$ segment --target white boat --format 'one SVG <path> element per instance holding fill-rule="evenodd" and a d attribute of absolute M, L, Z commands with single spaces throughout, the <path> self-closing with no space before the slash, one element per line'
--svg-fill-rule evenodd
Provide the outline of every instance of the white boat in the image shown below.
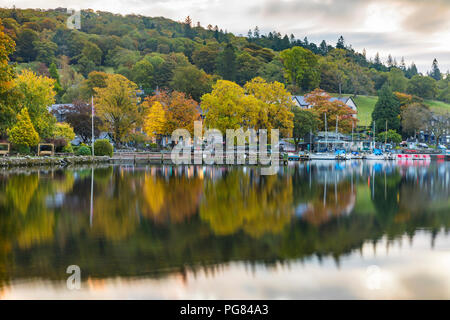
<path fill-rule="evenodd" d="M 335 160 L 336 156 L 335 154 L 329 153 L 311 153 L 310 156 L 310 160 Z"/>
<path fill-rule="evenodd" d="M 381 154 L 380 155 L 374 154 L 368 154 L 364 156 L 364 159 L 369 160 L 385 160 L 385 155 Z"/>

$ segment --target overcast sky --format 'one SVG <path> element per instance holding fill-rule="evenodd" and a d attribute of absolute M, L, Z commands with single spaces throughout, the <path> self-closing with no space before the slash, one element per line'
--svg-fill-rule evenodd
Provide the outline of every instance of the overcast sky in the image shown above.
<path fill-rule="evenodd" d="M 0 6 L 7 7 L 14 5 L 19 8 L 45 8 L 66 7 L 80 9 L 88 8 L 125 14 L 132 13 L 150 16 L 163 16 L 180 22 L 189 14 L 194 22 L 200 21 L 202 27 L 211 24 L 233 33 L 246 35 L 249 28 L 259 27 L 263 33 L 276 30 L 282 33 L 293 34 L 302 40 L 306 35 L 309 40 L 317 43 L 324 39 L 334 45 L 339 35 L 343 35 L 347 43 L 360 52 L 365 48 L 369 57 L 373 57 L 378 50 L 384 62 L 390 52 L 399 62 L 403 55 L 408 65 L 414 61 L 422 73 L 430 69 L 433 58 L 437 58 L 442 73 L 450 69 L 450 0 L 130 0 L 126 1 L 112 0 L 30 0 L 0 0 Z"/>

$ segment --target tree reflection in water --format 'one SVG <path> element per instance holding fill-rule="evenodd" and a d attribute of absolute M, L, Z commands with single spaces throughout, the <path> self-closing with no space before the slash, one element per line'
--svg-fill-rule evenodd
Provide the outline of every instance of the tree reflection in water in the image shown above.
<path fill-rule="evenodd" d="M 17 171 L 1 171 L 0 176 L 0 283 L 5 284 L 12 280 L 33 277 L 48 279 L 65 279 L 65 267 L 76 262 L 86 275 L 96 278 L 144 275 L 158 277 L 170 273 L 199 268 L 214 268 L 231 261 L 268 264 L 303 259 L 313 256 L 333 256 L 338 262 L 341 256 L 360 249 L 365 242 L 377 243 L 384 235 L 392 242 L 405 234 L 412 238 L 418 229 L 426 229 L 433 240 L 441 229 L 448 231 L 450 224 L 450 213 L 448 163 L 429 163 L 425 166 L 397 165 L 391 162 L 376 164 L 365 162 L 355 164 L 350 162 L 337 166 L 333 163 L 299 163 L 281 168 L 276 176 L 260 176 L 258 167 L 203 167 L 199 166 L 105 167 L 95 169 L 92 213 L 90 217 L 91 168 L 75 168 L 63 170 Z"/>

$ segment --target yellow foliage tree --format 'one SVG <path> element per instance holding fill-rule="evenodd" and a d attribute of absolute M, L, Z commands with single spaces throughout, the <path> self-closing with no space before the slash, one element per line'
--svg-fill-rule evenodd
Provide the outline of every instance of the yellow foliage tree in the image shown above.
<path fill-rule="evenodd" d="M 55 93 L 54 88 L 55 80 L 44 76 L 37 76 L 34 72 L 24 69 L 17 77 L 14 81 L 19 97 L 17 100 L 19 109 L 27 108 L 32 123 L 41 138 L 51 138 L 56 120 L 54 116 L 48 111 L 47 107 L 51 105 L 55 102 Z"/>
<path fill-rule="evenodd" d="M 205 123 L 207 127 L 217 129 L 225 133 L 227 129 L 236 129 L 241 127 L 244 129 L 257 127 L 258 121 L 258 117 L 261 106 L 261 102 L 252 95 L 246 95 L 245 90 L 234 82 L 223 80 L 219 80 L 213 87 L 212 92 L 202 96 L 202 110 L 205 115 Z"/>
<path fill-rule="evenodd" d="M 159 101 L 154 101 L 147 114 L 145 118 L 143 128 L 146 133 L 149 137 L 154 137 L 158 135 L 164 134 L 165 130 L 166 118 L 164 109 L 162 105 Z"/>
<path fill-rule="evenodd" d="M 248 82 L 244 86 L 247 94 L 252 95 L 262 102 L 258 119 L 258 125 L 256 129 L 262 128 L 267 130 L 274 129 L 279 129 L 281 134 L 286 137 L 292 137 L 293 121 L 294 114 L 291 111 L 294 106 L 290 94 L 282 83 L 276 81 L 271 83 L 266 82 L 263 78 L 257 77 Z"/>
<path fill-rule="evenodd" d="M 39 136 L 34 127 L 29 116 L 27 108 L 23 108 L 17 116 L 17 122 L 8 132 L 10 142 L 16 145 L 29 147 L 37 145 L 39 142 Z"/>
<path fill-rule="evenodd" d="M 114 141 L 119 144 L 127 140 L 132 130 L 142 123 L 143 118 L 143 114 L 137 105 L 138 100 L 137 95 L 137 85 L 120 74 L 107 75 L 106 86 L 101 88 L 93 88 L 96 94 L 95 103 L 95 109 L 97 114 L 103 122 L 103 129 L 111 133 Z"/>
<path fill-rule="evenodd" d="M 70 143 L 75 138 L 75 134 L 73 128 L 67 123 L 63 122 L 61 123 L 57 123 L 53 132 L 53 136 L 57 139 L 60 138 L 65 139 L 66 143 Z"/>

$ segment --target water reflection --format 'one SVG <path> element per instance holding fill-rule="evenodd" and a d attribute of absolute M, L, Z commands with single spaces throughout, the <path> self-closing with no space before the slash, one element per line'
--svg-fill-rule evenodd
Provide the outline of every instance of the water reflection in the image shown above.
<path fill-rule="evenodd" d="M 450 225 L 449 164 L 445 162 L 349 162 L 319 161 L 293 164 L 281 168 L 276 176 L 261 176 L 257 167 L 209 167 L 195 166 L 175 167 L 169 166 L 129 167 L 125 166 L 90 168 L 0 171 L 0 292 L 6 293 L 19 288 L 17 281 L 29 281 L 34 289 L 47 290 L 46 280 L 64 287 L 67 266 L 74 263 L 81 267 L 86 287 L 109 285 L 103 282 L 116 277 L 136 284 L 149 283 L 156 287 L 163 283 L 169 284 L 176 277 L 195 286 L 197 274 L 209 274 L 212 282 L 228 274 L 230 283 L 246 274 L 241 267 L 254 269 L 269 268 L 264 280 L 249 281 L 253 287 L 266 282 L 274 288 L 282 284 L 277 282 L 278 266 L 294 266 L 286 276 L 296 277 L 296 273 L 308 273 L 314 260 L 319 264 L 311 273 L 333 281 L 325 274 L 331 260 L 336 269 L 333 273 L 342 280 L 333 280 L 345 293 L 351 282 L 342 281 L 352 268 L 365 272 L 368 247 L 373 254 L 372 263 L 378 265 L 400 261 L 411 272 L 419 260 L 425 266 L 434 259 L 449 261 L 449 256 L 434 248 L 438 240 L 449 244 L 447 233 Z M 430 289 L 430 296 L 444 296 L 438 292 L 448 291 L 450 275 L 441 272 L 447 264 L 432 266 L 440 276 L 439 291 L 425 281 L 418 286 Z M 420 233 L 420 241 L 428 245 L 421 249 L 397 247 L 399 243 L 413 243 Z M 348 297 L 325 288 L 317 297 Z M 389 257 L 377 258 L 376 251 L 387 250 Z M 285 293 L 290 297 L 303 297 L 299 290 Z M 248 296 L 243 298 L 258 298 L 262 295 Z M 356 292 L 347 296 L 358 297 Z M 216 290 L 224 289 L 218 284 Z"/>

